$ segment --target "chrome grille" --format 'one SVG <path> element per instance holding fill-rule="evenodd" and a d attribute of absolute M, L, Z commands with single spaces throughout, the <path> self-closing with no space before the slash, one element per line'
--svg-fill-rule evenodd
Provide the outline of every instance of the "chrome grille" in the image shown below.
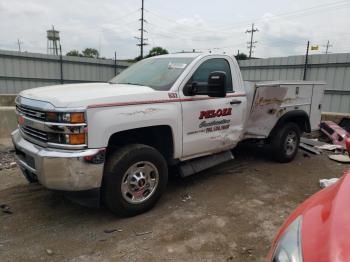
<path fill-rule="evenodd" d="M 37 110 L 32 108 L 30 108 L 20 105 L 16 105 L 16 110 L 20 113 L 28 117 L 36 119 L 45 121 L 46 119 L 46 113 L 42 111 Z"/>
<path fill-rule="evenodd" d="M 46 132 L 27 126 L 21 126 L 20 128 L 24 134 L 28 136 L 41 141 L 46 142 L 48 141 L 48 134 Z"/>
<path fill-rule="evenodd" d="M 67 113 L 64 111 L 56 111 L 53 105 L 47 102 L 31 99 L 29 99 L 18 96 L 16 99 L 16 113 L 18 116 L 18 125 L 20 133 L 25 139 L 37 145 L 44 147 L 48 147 L 64 149 L 81 149 L 87 147 L 86 143 L 78 144 L 70 144 L 70 136 L 73 134 L 85 133 L 86 123 L 78 123 L 76 124 L 61 122 L 61 117 L 54 121 L 47 119 L 47 112 L 51 112 L 60 116 L 64 114 L 70 114 L 73 112 L 79 112 L 84 113 L 85 109 L 81 108 L 67 108 Z"/>

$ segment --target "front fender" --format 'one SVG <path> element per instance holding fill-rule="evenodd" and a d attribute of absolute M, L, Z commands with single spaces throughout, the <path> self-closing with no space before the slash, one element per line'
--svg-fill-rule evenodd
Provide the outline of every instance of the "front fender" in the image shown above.
<path fill-rule="evenodd" d="M 181 157 L 182 149 L 182 124 L 181 107 L 180 103 L 164 103 L 160 104 L 136 105 L 131 106 L 91 108 L 87 110 L 88 134 L 88 148 L 94 148 L 107 147 L 110 137 L 114 134 L 123 131 L 140 128 L 163 125 L 170 126 L 173 134 L 174 144 L 174 157 L 176 158 Z"/>

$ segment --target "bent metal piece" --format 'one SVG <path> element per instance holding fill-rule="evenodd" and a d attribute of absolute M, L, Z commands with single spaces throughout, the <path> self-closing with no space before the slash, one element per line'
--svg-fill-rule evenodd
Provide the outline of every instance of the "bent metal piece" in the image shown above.
<path fill-rule="evenodd" d="M 322 133 L 323 133 L 331 139 L 333 144 L 337 145 L 341 145 L 344 149 L 346 146 L 346 139 L 350 137 L 350 134 L 345 130 L 341 127 L 335 123 L 331 121 L 325 121 L 320 124 L 320 129 Z"/>

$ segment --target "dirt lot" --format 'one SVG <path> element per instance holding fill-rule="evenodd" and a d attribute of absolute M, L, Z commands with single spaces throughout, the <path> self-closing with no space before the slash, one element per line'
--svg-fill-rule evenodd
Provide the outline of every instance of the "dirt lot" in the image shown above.
<path fill-rule="evenodd" d="M 0 213 L 0 261 L 223 261 L 263 261 L 275 232 L 291 211 L 301 202 L 319 189 L 318 182 L 320 178 L 339 177 L 348 166 L 334 163 L 324 155 L 306 157 L 301 151 L 294 162 L 287 164 L 278 164 L 269 160 L 264 153 L 258 152 L 253 147 L 237 151 L 235 160 L 186 179 L 174 178 L 170 179 L 167 192 L 156 207 L 148 213 L 127 219 L 118 218 L 105 209 L 89 209 L 72 203 L 61 196 L 36 185 L 28 185 L 17 168 L 0 170 L 0 204 L 8 204 L 13 214 Z"/>

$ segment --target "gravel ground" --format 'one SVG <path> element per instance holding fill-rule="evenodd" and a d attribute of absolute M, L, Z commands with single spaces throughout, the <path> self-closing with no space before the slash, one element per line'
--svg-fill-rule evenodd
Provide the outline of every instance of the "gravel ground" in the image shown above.
<path fill-rule="evenodd" d="M 324 155 L 316 156 L 299 153 L 295 161 L 287 164 L 280 164 L 270 161 L 264 152 L 249 147 L 238 150 L 235 154 L 236 159 L 186 179 L 175 177 L 170 179 L 167 191 L 155 208 L 147 213 L 131 218 L 123 219 L 116 217 L 104 208 L 92 209 L 79 206 L 67 200 L 62 196 L 37 185 L 26 183 L 17 167 L 0 170 L 0 204 L 6 204 L 8 212 L 0 212 L 0 261 L 264 261 L 272 239 L 280 225 L 296 206 L 319 189 L 318 181 L 322 178 L 340 177 L 348 166 L 333 162 Z M 5 160 L 5 165 L 13 160 L 11 155 L 1 154 L 1 161 Z"/>

